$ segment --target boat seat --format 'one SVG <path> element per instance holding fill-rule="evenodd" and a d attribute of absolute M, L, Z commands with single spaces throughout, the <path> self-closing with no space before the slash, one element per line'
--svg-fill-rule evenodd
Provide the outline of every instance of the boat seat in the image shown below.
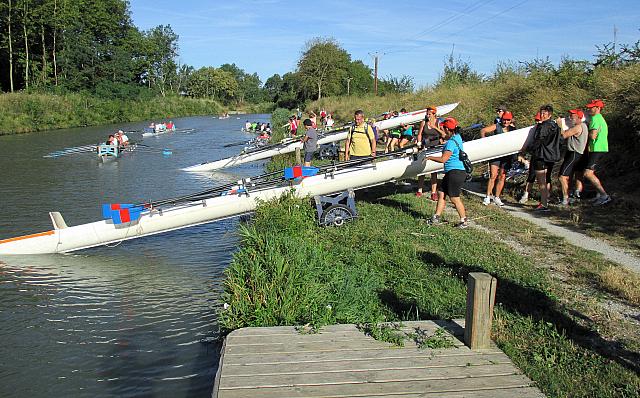
<path fill-rule="evenodd" d="M 68 227 L 62 216 L 60 212 L 49 212 L 49 214 L 53 224 L 55 230 L 58 230 L 63 229 Z"/>

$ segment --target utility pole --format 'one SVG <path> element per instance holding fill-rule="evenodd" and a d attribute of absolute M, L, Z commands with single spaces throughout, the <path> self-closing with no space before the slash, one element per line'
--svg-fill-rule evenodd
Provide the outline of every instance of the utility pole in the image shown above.
<path fill-rule="evenodd" d="M 350 81 L 354 79 L 352 77 L 348 77 L 346 78 L 347 84 L 347 96 L 351 95 L 350 94 Z"/>
<path fill-rule="evenodd" d="M 377 96 L 378 94 L 378 55 L 376 54 L 374 58 L 374 95 Z"/>
<path fill-rule="evenodd" d="M 374 95 L 378 96 L 378 62 L 379 56 L 378 52 L 374 52 L 376 53 L 370 53 L 368 54 L 374 58 Z M 384 54 L 385 53 L 381 54 L 384 55 Z"/>

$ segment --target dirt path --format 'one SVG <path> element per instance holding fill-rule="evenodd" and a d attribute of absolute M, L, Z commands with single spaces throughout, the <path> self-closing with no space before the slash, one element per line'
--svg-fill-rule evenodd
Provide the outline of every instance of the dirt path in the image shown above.
<path fill-rule="evenodd" d="M 614 247 L 603 241 L 589 237 L 584 234 L 572 230 L 554 223 L 543 214 L 536 214 L 530 211 L 527 211 L 520 207 L 506 204 L 502 208 L 513 216 L 526 220 L 540 227 L 545 229 L 554 235 L 565 238 L 568 242 L 574 245 L 601 253 L 606 259 L 621 265 L 635 272 L 640 274 L 640 258 L 633 255 L 629 254 L 618 248 Z M 467 184 L 468 189 L 464 189 L 468 193 L 480 197 L 484 197 L 484 194 L 478 193 L 476 187 L 470 184 Z"/>

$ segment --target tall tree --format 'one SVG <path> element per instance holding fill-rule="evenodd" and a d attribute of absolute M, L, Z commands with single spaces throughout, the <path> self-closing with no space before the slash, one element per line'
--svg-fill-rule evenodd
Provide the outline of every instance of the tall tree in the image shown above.
<path fill-rule="evenodd" d="M 306 43 L 306 47 L 298 63 L 298 72 L 306 89 L 317 95 L 317 99 L 321 99 L 324 92 L 327 95 L 337 94 L 343 91 L 344 83 L 345 79 L 348 75 L 348 71 L 350 63 L 350 56 L 333 38 L 314 38 Z"/>

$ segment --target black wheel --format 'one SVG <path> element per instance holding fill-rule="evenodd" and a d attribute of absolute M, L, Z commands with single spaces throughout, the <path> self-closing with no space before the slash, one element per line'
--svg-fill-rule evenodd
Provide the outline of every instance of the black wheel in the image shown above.
<path fill-rule="evenodd" d="M 320 225 L 330 225 L 338 227 L 343 225 L 345 221 L 349 220 L 355 217 L 354 213 L 348 206 L 341 204 L 336 204 L 328 207 L 322 214 L 320 218 Z"/>

